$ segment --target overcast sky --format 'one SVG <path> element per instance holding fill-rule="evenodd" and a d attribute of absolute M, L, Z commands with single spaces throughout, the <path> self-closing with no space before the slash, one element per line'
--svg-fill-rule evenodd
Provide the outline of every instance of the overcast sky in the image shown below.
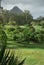
<path fill-rule="evenodd" d="M 33 16 L 35 18 L 40 16 L 44 16 L 44 0 L 2 0 L 2 7 L 3 5 L 4 9 L 8 9 L 9 10 L 15 6 L 18 6 L 20 9 L 25 10 L 29 10 Z"/>

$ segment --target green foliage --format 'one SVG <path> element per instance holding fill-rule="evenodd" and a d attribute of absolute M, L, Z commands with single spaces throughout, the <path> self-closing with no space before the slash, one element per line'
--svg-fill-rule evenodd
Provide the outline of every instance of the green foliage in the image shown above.
<path fill-rule="evenodd" d="M 15 34 L 15 31 L 14 34 L 14 38 L 13 36 L 14 40 L 15 40 L 20 43 L 24 43 L 25 41 L 25 44 L 28 43 L 28 45 L 30 41 L 37 42 L 37 43 L 41 43 L 42 41 L 43 39 L 44 41 L 43 37 L 44 39 L 44 34 L 42 34 L 42 33 L 38 31 L 37 33 L 36 30 L 31 26 L 32 27 L 21 28 L 17 29 Z"/>
<path fill-rule="evenodd" d="M 4 54 L 6 45 L 3 45 L 1 50 L 0 53 L 0 62 L 1 62 Z"/>
<path fill-rule="evenodd" d="M 39 43 L 42 43 L 44 39 L 44 31 L 40 29 L 40 32 L 39 30 L 39 26 L 36 30 L 34 26 L 24 25 L 26 26 L 19 26 L 15 25 L 17 26 L 11 26 L 9 27 L 8 25 L 8 29 L 7 27 L 6 32 L 8 39 L 12 40 L 19 43 L 25 44 L 29 44 L 30 42 L 31 41 L 37 43 L 35 42 Z M 37 27 L 37 26 L 36 25 L 36 27 Z M 40 28 L 41 28 L 41 27 L 40 26 Z"/>
<path fill-rule="evenodd" d="M 0 64 L 3 65 L 23 65 L 25 60 L 26 59 L 20 60 L 19 59 L 17 56 L 15 57 L 13 52 L 10 53 L 10 51 L 6 51 L 5 53 L 6 48 L 7 47 L 3 45 L 0 52 Z"/>
<path fill-rule="evenodd" d="M 3 19 L 1 15 L 0 17 L 0 25 L 2 25 L 3 21 Z"/>
<path fill-rule="evenodd" d="M 16 41 L 21 43 L 28 42 L 29 44 L 30 40 L 30 39 L 28 35 L 29 33 L 30 35 L 31 29 L 30 32 L 28 27 L 26 28 L 20 28 L 20 27 L 16 30 L 17 32 L 16 34 L 14 31 L 14 40 L 16 40 Z"/>
<path fill-rule="evenodd" d="M 41 43 L 42 42 L 41 35 L 39 32 L 34 32 L 31 36 L 30 40 Z"/>
<path fill-rule="evenodd" d="M 0 28 L 0 42 L 2 43 L 1 47 L 2 46 L 0 50 L 0 65 L 23 65 L 23 64 L 25 60 L 26 59 L 20 60 L 19 59 L 17 56 L 14 56 L 14 52 L 9 51 L 11 50 L 7 51 L 9 50 L 6 51 L 6 47 L 7 43 L 6 45 L 7 41 L 7 37 L 5 33 L 1 27 Z"/>
<path fill-rule="evenodd" d="M 2 26 L 0 26 L 0 45 L 1 43 L 5 44 L 7 40 L 7 37 L 5 31 L 4 31 Z"/>

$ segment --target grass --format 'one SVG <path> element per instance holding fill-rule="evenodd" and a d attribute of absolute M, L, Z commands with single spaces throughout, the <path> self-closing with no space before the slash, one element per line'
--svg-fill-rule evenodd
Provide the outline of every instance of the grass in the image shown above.
<path fill-rule="evenodd" d="M 18 56 L 22 58 L 21 59 L 26 57 L 26 59 L 24 65 L 44 65 L 44 49 L 40 49 L 36 48 L 36 49 L 24 48 L 21 48 L 17 49 L 13 49 L 14 52 L 15 50 L 15 54 L 20 55 Z"/>
<path fill-rule="evenodd" d="M 39 43 L 30 42 L 30 43 L 26 45 L 27 44 L 24 45 L 20 43 L 16 43 L 15 41 L 7 41 L 7 45 L 8 43 L 7 47 L 10 48 L 18 48 L 16 49 L 21 48 L 35 48 L 44 49 L 44 43 L 39 44 Z"/>
<path fill-rule="evenodd" d="M 44 65 L 44 49 L 41 48 L 39 48 L 39 45 L 35 45 L 36 44 L 32 45 L 32 47 L 24 47 L 21 45 L 17 43 L 16 43 L 14 41 L 8 41 L 8 47 L 11 48 L 15 52 L 15 54 L 19 55 L 19 57 L 23 57 L 21 59 L 26 57 L 26 59 L 24 65 Z M 40 46 L 44 47 L 41 44 Z M 31 46 L 31 45 L 30 46 Z M 22 46 L 22 47 L 21 46 Z"/>

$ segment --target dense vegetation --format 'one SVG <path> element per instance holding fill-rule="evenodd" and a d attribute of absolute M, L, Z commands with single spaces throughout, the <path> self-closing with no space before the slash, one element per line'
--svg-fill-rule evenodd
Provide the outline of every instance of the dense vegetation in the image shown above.
<path fill-rule="evenodd" d="M 22 50 L 22 52 L 22 53 L 25 58 L 26 55 L 28 59 L 28 57 L 32 60 L 27 59 L 26 63 L 27 62 L 28 62 L 28 65 L 31 64 L 29 65 L 31 65 L 35 64 L 31 62 L 33 62 L 33 60 L 31 56 L 31 55 L 35 56 L 34 55 L 38 57 L 38 55 L 42 56 L 39 54 L 41 54 L 40 52 L 42 52 L 42 54 L 43 55 L 44 54 L 43 51 L 38 50 L 40 51 L 38 51 L 37 49 L 37 53 L 35 49 L 33 53 L 33 51 L 29 53 L 29 49 L 26 48 L 39 48 L 39 44 L 40 46 L 40 48 L 44 48 L 44 17 L 40 17 L 36 19 L 33 19 L 33 17 L 30 13 L 29 11 L 25 11 L 25 12 L 19 15 L 11 13 L 7 11 L 4 11 L 2 15 L 0 17 L 0 48 L 1 48 L 0 53 L 0 64 L 3 65 L 8 65 L 6 64 L 11 65 L 15 64 L 14 63 L 17 65 L 22 65 L 22 63 L 26 60 L 24 59 L 24 60 L 20 62 L 19 60 L 18 62 L 19 58 L 15 57 L 14 58 L 14 53 L 13 52 L 11 53 L 12 52 L 7 50 L 5 53 L 6 48 L 11 48 L 8 46 L 11 45 L 9 46 L 13 45 L 13 47 L 10 47 L 16 49 L 15 45 L 16 45 L 18 49 L 18 45 L 20 50 L 18 51 L 20 52 Z M 24 49 L 21 49 L 21 45 L 22 47 L 23 48 L 25 48 L 23 52 L 23 50 Z M 35 61 L 35 57 L 34 59 L 35 63 L 37 60 Z M 40 61 L 41 63 L 42 65 L 42 61 Z M 15 49 L 16 53 L 17 53 L 17 52 Z M 40 60 L 39 58 L 38 62 Z M 7 47 L 6 46 L 7 43 Z M 30 54 L 30 58 L 29 56 Z M 17 62 L 18 64 L 16 64 Z M 38 65 L 40 65 L 39 63 Z M 2 46 L 2 49 L 1 47 Z M 30 63 L 29 62 L 30 60 Z"/>
<path fill-rule="evenodd" d="M 41 44 L 44 43 L 44 17 L 40 17 L 36 19 L 33 19 L 32 15 L 30 13 L 28 10 L 27 11 L 24 11 L 24 13 L 20 14 L 19 16 L 18 14 L 14 14 L 7 11 L 4 11 L 1 17 L 0 17 L 0 25 L 3 26 L 3 28 L 7 36 L 8 40 L 12 40 L 15 41 L 16 43 L 21 43 L 21 44 L 29 45 L 30 44 L 30 41 L 34 42 L 34 43 L 38 43 L 39 44 L 39 43 Z M 36 30 L 35 26 L 38 26 L 39 27 L 40 26 L 42 29 L 41 30 Z M 43 29 L 43 30 L 42 30 Z"/>
<path fill-rule="evenodd" d="M 22 60 L 19 58 L 17 57 L 19 56 L 14 56 L 14 52 L 13 51 L 11 52 L 10 50 L 6 50 L 7 42 L 7 37 L 3 29 L 2 28 L 1 26 L 0 29 L 0 46 L 1 44 L 0 48 L 1 46 L 0 51 L 0 65 L 23 65 L 23 64 L 25 60 L 26 59 Z"/>
<path fill-rule="evenodd" d="M 6 32 L 7 36 L 8 37 L 8 40 L 12 40 L 22 44 L 27 44 L 28 45 L 30 44 L 30 41 L 40 44 L 39 43 L 42 44 L 44 42 L 44 29 L 43 30 L 37 30 L 34 28 L 34 26 L 28 26 L 28 25 L 25 25 L 25 26 L 10 26 L 10 27 L 9 26 L 5 26 L 4 30 L 5 29 L 5 32 Z M 7 28 L 8 27 L 8 28 Z M 42 28 L 42 27 L 41 27 Z"/>

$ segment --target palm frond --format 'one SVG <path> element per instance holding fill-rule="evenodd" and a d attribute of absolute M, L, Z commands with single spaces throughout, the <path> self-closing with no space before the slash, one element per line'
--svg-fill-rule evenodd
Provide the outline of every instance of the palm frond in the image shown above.
<path fill-rule="evenodd" d="M 25 58 L 17 65 L 23 65 L 25 60 L 27 59 Z"/>
<path fill-rule="evenodd" d="M 6 45 L 3 45 L 0 52 L 0 63 L 2 59 L 3 58 L 6 47 Z"/>

